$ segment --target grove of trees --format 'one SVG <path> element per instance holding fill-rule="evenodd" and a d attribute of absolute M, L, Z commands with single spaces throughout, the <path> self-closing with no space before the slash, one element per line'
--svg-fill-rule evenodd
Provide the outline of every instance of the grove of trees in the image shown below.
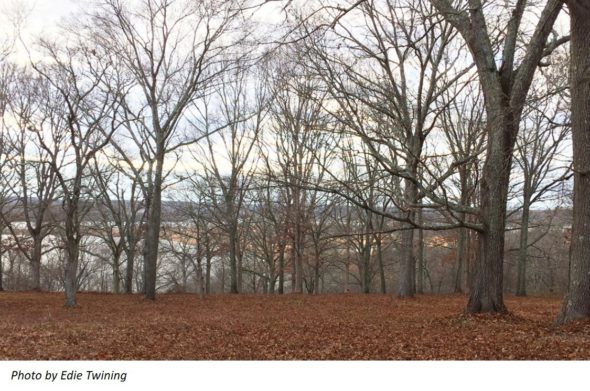
<path fill-rule="evenodd" d="M 386 293 L 408 298 L 421 293 L 467 292 L 466 312 L 507 312 L 503 294 L 565 294 L 559 322 L 590 317 L 590 157 L 590 5 L 581 0 L 532 2 L 524 0 L 345 0 L 287 1 L 101 0 L 68 16 L 54 32 L 30 38 L 21 20 L 13 20 L 13 29 L 0 42 L 0 289 L 65 291 L 66 306 L 76 306 L 77 290 L 140 293 L 153 300 L 158 292 L 191 291 L 199 294 L 257 292 L 270 294 L 341 292 Z"/>

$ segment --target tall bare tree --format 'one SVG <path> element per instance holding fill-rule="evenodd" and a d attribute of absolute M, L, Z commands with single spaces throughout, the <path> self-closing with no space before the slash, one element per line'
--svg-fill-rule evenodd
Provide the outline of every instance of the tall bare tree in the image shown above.
<path fill-rule="evenodd" d="M 104 0 L 93 18 L 96 42 L 113 56 L 117 56 L 135 83 L 136 93 L 133 99 L 126 102 L 127 109 L 148 135 L 146 141 L 149 160 L 153 162 L 153 169 L 147 183 L 149 202 L 144 256 L 145 298 L 155 299 L 158 251 L 162 204 L 162 189 L 164 185 L 164 166 L 169 155 L 201 137 L 204 130 L 189 124 L 186 118 L 190 108 L 196 101 L 209 93 L 210 88 L 223 68 L 220 62 L 221 57 L 235 42 L 235 37 L 241 34 L 234 29 L 242 16 L 243 2 L 222 3 L 214 1 L 195 2 L 189 1 L 150 0 L 134 4 L 113 0 Z"/>
<path fill-rule="evenodd" d="M 124 94 L 120 81 L 109 72 L 111 62 L 100 57 L 105 52 L 98 52 L 81 38 L 67 45 L 62 46 L 46 41 L 41 42 L 48 60 L 34 64 L 35 70 L 49 83 L 51 92 L 51 119 L 49 128 L 44 123 L 32 120 L 27 126 L 36 135 L 39 144 L 46 154 L 46 158 L 56 177 L 64 215 L 64 225 L 63 230 L 65 261 L 64 281 L 66 306 L 72 307 L 77 305 L 76 296 L 78 285 L 78 263 L 80 255 L 80 245 L 83 235 L 81 228 L 84 217 L 93 203 L 86 197 L 91 183 L 90 166 L 95 155 L 106 146 L 119 125 L 117 103 L 112 93 L 112 89 Z"/>
<path fill-rule="evenodd" d="M 484 97 L 487 126 L 487 152 L 480 184 L 480 218 L 482 226 L 478 233 L 479 245 L 476 263 L 476 274 L 471 287 L 467 311 L 471 313 L 482 312 L 506 312 L 503 297 L 503 277 L 504 237 L 508 191 L 514 146 L 525 102 L 536 69 L 541 60 L 567 38 L 548 42 L 555 21 L 562 8 L 562 0 L 548 0 L 538 18 L 533 33 L 525 31 L 525 16 L 529 2 L 522 0 L 486 4 L 480 0 L 452 2 L 448 0 L 431 0 L 440 14 L 458 30 L 467 44 L 475 63 Z M 508 20 L 504 25 L 494 25 L 493 20 Z M 521 45 L 523 36 L 527 36 L 528 45 Z M 504 14 L 505 18 L 497 18 L 498 13 Z"/>

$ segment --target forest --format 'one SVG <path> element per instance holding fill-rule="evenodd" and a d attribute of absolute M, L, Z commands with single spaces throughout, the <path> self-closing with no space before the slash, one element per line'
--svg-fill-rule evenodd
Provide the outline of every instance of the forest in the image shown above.
<path fill-rule="evenodd" d="M 363 358 L 431 359 L 590 358 L 583 347 L 590 337 L 590 56 L 590 5 L 582 0 L 316 0 L 312 1 L 246 0 L 96 0 L 71 9 L 51 31 L 31 33 L 27 27 L 35 9 L 23 2 L 4 9 L 0 47 L 0 286 L 1 330 L 11 337 L 0 344 L 0 358 L 178 358 L 206 359 Z M 164 335 L 182 336 L 221 347 L 214 323 L 221 318 L 236 345 L 214 354 L 211 347 L 195 351 L 161 346 L 116 353 L 115 329 L 132 339 L 146 327 L 118 317 L 110 331 L 108 311 L 121 311 L 139 321 L 148 316 Z M 296 339 L 310 329 L 337 329 L 341 338 L 328 343 Z M 278 329 L 266 354 L 254 353 L 247 339 L 269 338 L 266 326 Z M 114 346 L 97 357 L 87 338 L 93 328 Z M 69 333 L 45 355 L 36 350 L 65 323 Z M 465 350 L 443 350 L 444 334 L 476 343 Z M 356 329 L 374 337 L 372 346 L 350 336 Z M 394 335 L 410 340 L 407 345 L 391 345 Z M 308 346 L 332 346 L 323 352 Z"/>

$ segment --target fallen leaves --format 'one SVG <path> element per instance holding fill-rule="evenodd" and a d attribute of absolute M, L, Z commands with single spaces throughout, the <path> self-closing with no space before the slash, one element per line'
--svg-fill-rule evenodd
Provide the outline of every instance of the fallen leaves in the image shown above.
<path fill-rule="evenodd" d="M 503 316 L 486 314 L 473 316 L 461 314 L 467 299 L 462 295 L 423 296 L 410 300 L 400 300 L 385 295 L 339 295 L 307 296 L 303 295 L 261 296 L 251 295 L 213 296 L 202 299 L 194 295 L 180 294 L 161 295 L 154 303 L 135 296 L 84 293 L 79 295 L 80 308 L 72 309 L 62 308 L 62 295 L 51 293 L 13 293 L 1 292 L 0 297 L 0 359 L 98 359 L 102 360 L 155 359 L 222 360 L 233 359 L 279 360 L 302 359 L 361 360 L 368 359 L 393 360 L 468 359 L 590 359 L 590 322 L 577 322 L 564 326 L 557 326 L 553 323 L 561 301 L 555 298 L 508 298 L 507 305 L 512 313 Z"/>

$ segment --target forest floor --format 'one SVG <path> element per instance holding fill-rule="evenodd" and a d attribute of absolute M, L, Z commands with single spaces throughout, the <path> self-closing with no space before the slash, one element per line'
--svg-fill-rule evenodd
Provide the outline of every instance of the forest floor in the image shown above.
<path fill-rule="evenodd" d="M 66 360 L 145 360 L 226 360 L 231 359 L 252 360 L 331 359 L 427 360 L 436 359 L 452 360 L 571 359 L 590 359 L 590 321 L 578 322 L 563 326 L 553 324 L 562 299 L 556 298 L 507 298 L 506 303 L 511 313 L 503 316 L 491 315 L 466 316 L 462 312 L 466 299 L 464 295 L 420 296 L 414 299 L 398 299 L 388 295 L 286 295 L 282 296 L 226 295 L 211 296 L 204 299 L 188 294 L 170 294 L 158 296 L 155 302 L 144 300 L 141 296 L 83 293 L 78 295 L 79 308 L 64 309 L 62 293 L 16 293 L 0 292 L 0 359 L 39 360 L 55 359 Z"/>

